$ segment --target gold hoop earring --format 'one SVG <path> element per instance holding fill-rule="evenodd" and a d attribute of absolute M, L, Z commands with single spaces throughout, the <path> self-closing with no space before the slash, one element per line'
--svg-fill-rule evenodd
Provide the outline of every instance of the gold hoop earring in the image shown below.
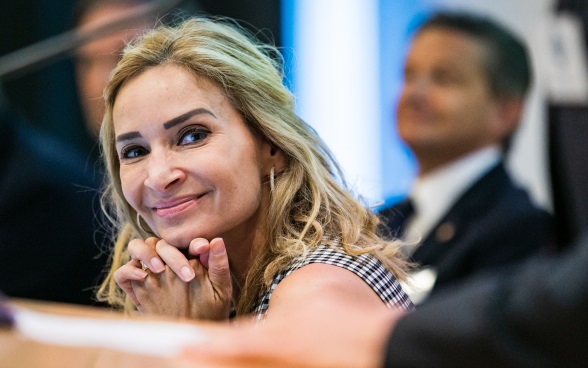
<path fill-rule="evenodd" d="M 270 170 L 270 191 L 273 193 L 275 189 L 275 171 L 273 166 Z"/>
<path fill-rule="evenodd" d="M 139 228 L 141 230 L 146 233 L 149 233 L 149 231 L 148 231 L 142 226 L 141 222 L 141 218 L 139 213 L 137 211 L 136 221 Z"/>

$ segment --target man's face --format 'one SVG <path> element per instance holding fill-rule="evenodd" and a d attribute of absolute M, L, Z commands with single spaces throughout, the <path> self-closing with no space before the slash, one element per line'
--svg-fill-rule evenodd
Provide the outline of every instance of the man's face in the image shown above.
<path fill-rule="evenodd" d="M 122 30 L 97 39 L 86 44 L 77 51 L 76 58 L 76 79 L 87 130 L 94 135 L 98 135 L 104 112 L 104 103 L 102 99 L 102 92 L 110 77 L 112 70 L 116 67 L 125 44 L 148 27 L 151 23 L 140 21 L 129 25 L 128 30 Z M 112 21 L 113 19 L 125 16 L 136 10 L 133 6 L 122 4 L 110 3 L 91 9 L 80 21 L 79 27 L 89 27 L 100 26 Z"/>
<path fill-rule="evenodd" d="M 483 67 L 483 58 L 486 50 L 471 37 L 452 30 L 441 28 L 432 28 L 424 30 L 417 34 L 408 52 L 404 70 L 404 83 L 397 111 L 398 130 L 401 137 L 413 150 L 419 162 L 421 173 L 435 168 L 468 153 L 488 145 L 500 142 L 505 134 L 503 129 L 499 129 L 501 122 L 500 103 L 492 94 Z"/>

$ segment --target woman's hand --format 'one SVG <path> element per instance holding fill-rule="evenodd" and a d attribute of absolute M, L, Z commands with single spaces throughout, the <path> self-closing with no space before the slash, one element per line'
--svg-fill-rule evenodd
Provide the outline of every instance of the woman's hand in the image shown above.
<path fill-rule="evenodd" d="M 132 260 L 116 271 L 114 277 L 116 282 L 128 295 L 139 311 L 177 317 L 219 320 L 228 318 L 232 292 L 232 286 L 227 255 L 223 240 L 218 238 L 209 242 L 204 239 L 194 239 L 189 246 L 187 258 L 180 250 L 164 241 L 156 238 L 149 238 L 144 241 L 137 239 L 132 240 L 128 247 Z M 141 262 L 148 266 L 148 270 L 141 270 Z"/>

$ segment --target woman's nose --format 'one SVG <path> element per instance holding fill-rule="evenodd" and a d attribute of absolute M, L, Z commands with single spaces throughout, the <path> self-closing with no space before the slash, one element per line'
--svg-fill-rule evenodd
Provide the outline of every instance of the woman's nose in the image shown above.
<path fill-rule="evenodd" d="M 161 150 L 153 150 L 150 154 L 147 170 L 148 174 L 144 184 L 155 191 L 160 192 L 165 192 L 177 184 L 183 181 L 185 177 L 185 171 L 180 168 L 176 163 L 173 153 L 168 152 Z"/>

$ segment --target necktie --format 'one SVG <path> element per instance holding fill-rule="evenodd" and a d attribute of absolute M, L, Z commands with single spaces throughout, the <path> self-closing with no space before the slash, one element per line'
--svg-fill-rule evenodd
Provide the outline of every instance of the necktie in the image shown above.
<path fill-rule="evenodd" d="M 415 211 L 413 203 L 410 198 L 406 198 L 392 207 L 388 213 L 388 219 L 387 224 L 388 228 L 393 236 L 401 237 L 404 235 L 405 229 L 407 222 L 414 213 Z"/>

